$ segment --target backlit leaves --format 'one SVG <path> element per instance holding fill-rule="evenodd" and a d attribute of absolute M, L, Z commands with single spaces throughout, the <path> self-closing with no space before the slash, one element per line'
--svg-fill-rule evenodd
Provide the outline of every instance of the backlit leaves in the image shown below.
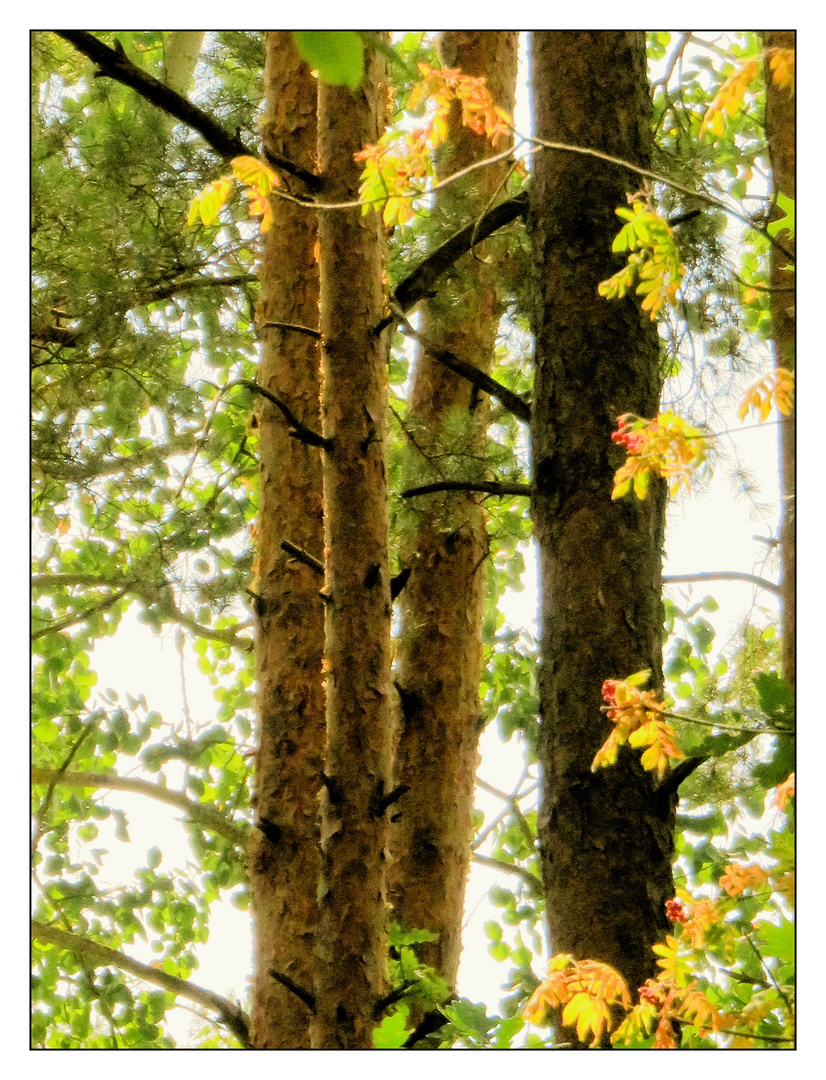
<path fill-rule="evenodd" d="M 433 151 L 445 141 L 448 131 L 447 116 L 453 100 L 460 102 L 462 123 L 478 134 L 490 138 L 494 146 L 510 134 L 511 120 L 507 113 L 495 105 L 482 77 L 467 76 L 458 69 L 436 69 L 420 62 L 421 81 L 413 88 L 408 103 L 409 113 L 425 109 L 424 123 L 410 131 L 394 127 L 386 130 L 379 142 L 356 154 L 356 160 L 365 162 L 360 191 L 364 214 L 376 203 L 383 202 L 383 218 L 385 225 L 405 224 L 414 217 L 416 198 L 424 194 L 428 183 L 435 179 Z"/>
<path fill-rule="evenodd" d="M 664 774 L 670 759 L 677 760 L 685 757 L 676 745 L 674 730 L 661 716 L 666 706 L 657 701 L 652 691 L 646 691 L 641 689 L 650 676 L 650 671 L 640 671 L 624 680 L 607 679 L 603 686 L 603 699 L 608 702 L 607 717 L 614 722 L 614 728 L 606 741 L 594 757 L 591 768 L 594 773 L 598 768 L 616 764 L 619 747 L 626 744 L 636 748 L 646 747 L 640 762 L 647 771 L 656 770 L 660 775 Z"/>
<path fill-rule="evenodd" d="M 648 421 L 626 414 L 619 417 L 618 431 L 612 434 L 612 441 L 626 448 L 628 455 L 626 462 L 616 471 L 612 499 L 621 498 L 633 488 L 636 498 L 644 499 L 651 475 L 663 477 L 668 483 L 670 494 L 675 495 L 682 485 L 687 489 L 707 462 L 709 447 L 708 441 L 699 430 L 674 413 L 665 412 Z"/>
<path fill-rule="evenodd" d="M 643 296 L 641 306 L 653 320 L 665 303 L 674 303 L 685 272 L 672 232 L 666 221 L 643 201 L 639 199 L 633 202 L 633 209 L 618 208 L 615 213 L 627 222 L 615 239 L 611 249 L 616 253 L 630 251 L 628 262 L 624 268 L 598 285 L 599 294 L 608 298 L 622 298 L 637 280 L 636 294 Z"/>
<path fill-rule="evenodd" d="M 741 420 L 751 411 L 757 415 L 760 422 L 766 421 L 774 405 L 782 415 L 791 416 L 794 397 L 794 374 L 783 367 L 777 367 L 759 379 L 749 388 L 738 410 L 738 415 Z"/>
<path fill-rule="evenodd" d="M 280 184 L 279 178 L 270 167 L 258 159 L 248 156 L 233 158 L 231 163 L 235 180 L 247 186 L 244 195 L 250 202 L 250 215 L 260 217 L 260 232 L 268 232 L 272 222 L 272 213 L 267 196 Z M 189 227 L 199 219 L 205 225 L 213 224 L 233 188 L 233 177 L 222 176 L 204 188 L 191 200 L 187 221 Z"/>
<path fill-rule="evenodd" d="M 577 962 L 569 954 L 559 954 L 550 960 L 548 977 L 538 986 L 524 1007 L 523 1016 L 528 1023 L 540 1024 L 544 1021 L 548 1010 L 562 1008 L 562 1025 L 575 1028 L 580 1042 L 592 1035 L 592 1046 L 597 1046 L 603 1034 L 611 1030 L 612 1023 L 611 1006 L 619 1005 L 626 1009 L 630 1006 L 630 994 L 620 974 L 606 964 L 588 960 Z"/>

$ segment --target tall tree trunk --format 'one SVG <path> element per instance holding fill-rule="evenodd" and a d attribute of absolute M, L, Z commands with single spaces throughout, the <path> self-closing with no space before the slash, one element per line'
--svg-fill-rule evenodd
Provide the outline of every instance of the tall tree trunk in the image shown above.
<path fill-rule="evenodd" d="M 654 688 L 662 687 L 661 557 L 665 500 L 661 483 L 644 500 L 611 498 L 613 474 L 623 459 L 609 439 L 618 415 L 627 411 L 650 417 L 658 411 L 660 388 L 657 329 L 633 297 L 608 301 L 599 298 L 596 286 L 619 268 L 610 246 L 619 226 L 614 211 L 640 185 L 633 173 L 576 153 L 546 150 L 534 157 L 530 222 L 534 252 L 534 322 L 536 369 L 532 428 L 533 516 L 539 549 L 541 640 L 540 692 L 542 777 L 539 828 L 551 949 L 609 963 L 620 971 L 633 991 L 656 971 L 651 946 L 667 932 L 664 904 L 673 891 L 671 867 L 675 800 L 639 765 L 639 752 L 621 753 L 617 766 L 591 773 L 591 760 L 612 726 L 601 711 L 602 681 L 650 668 Z M 534 32 L 531 41 L 531 76 L 535 134 L 538 138 L 595 149 L 647 167 L 651 145 L 645 42 L 642 32 Z"/>
<path fill-rule="evenodd" d="M 795 677 L 796 632 L 796 575 L 795 466 L 796 443 L 794 415 L 779 424 L 779 482 L 781 499 L 780 538 L 781 572 L 780 576 L 782 629 L 781 664 L 783 677 L 793 685 Z M 776 202 L 778 193 L 795 199 L 796 137 L 796 118 L 794 88 L 786 89 L 776 86 L 766 58 L 766 101 L 765 128 L 771 166 L 773 204 L 769 220 L 775 220 L 785 215 Z M 784 269 L 790 260 L 773 246 L 770 251 L 770 282 L 773 290 L 770 301 L 772 321 L 772 341 L 775 365 L 791 371 L 795 370 L 795 323 L 794 292 L 787 291 L 794 286 L 794 275 Z M 766 48 L 794 49 L 796 44 L 795 31 L 768 31 L 763 35 Z M 785 247 L 795 253 L 795 240 L 787 231 L 779 236 Z"/>
<path fill-rule="evenodd" d="M 390 777 L 390 587 L 388 563 L 388 492 L 386 468 L 387 356 L 385 337 L 374 332 L 383 314 L 382 257 L 379 215 L 355 209 L 320 211 L 323 434 L 331 444 L 324 456 L 327 730 L 325 780 L 321 800 L 322 871 L 319 886 L 319 921 L 315 950 L 315 1013 L 311 1027 L 313 1048 L 371 1048 L 377 1002 L 383 993 L 386 974 L 386 889 L 387 797 Z M 324 84 L 319 86 L 319 155 L 325 203 L 357 200 L 360 171 L 353 154 L 380 137 L 386 105 L 385 62 L 368 52 L 366 76 L 358 90 Z"/>
<path fill-rule="evenodd" d="M 257 629 L 258 747 L 255 778 L 257 824 L 248 849 L 254 941 L 251 1041 L 256 1048 L 309 1048 L 309 1008 L 271 974 L 274 970 L 310 993 L 313 982 L 313 944 L 317 920 L 318 834 L 318 796 L 325 744 L 325 698 L 322 674 L 324 619 L 320 576 L 280 548 L 286 539 L 320 560 L 323 554 L 321 450 L 290 437 L 284 416 L 266 400 L 259 407 L 260 506 L 258 532 L 260 602 Z M 315 250 L 318 226 L 313 212 L 283 199 L 273 198 L 273 225 L 263 238 L 259 313 L 263 347 L 256 381 L 287 404 L 311 428 L 319 427 L 320 405 L 319 343 L 307 334 L 269 324 L 287 323 L 315 329 L 318 323 L 319 273 Z M 295 50 L 289 31 L 267 34 L 264 136 L 268 148 L 314 171 L 317 139 L 317 83 Z"/>
<path fill-rule="evenodd" d="M 171 32 L 166 35 L 164 51 L 164 82 L 171 89 L 182 95 L 186 95 L 191 84 L 205 34 L 204 31 L 179 30 Z"/>
<path fill-rule="evenodd" d="M 396 677 L 401 706 L 396 772 L 398 782 L 408 786 L 399 822 L 392 830 L 391 897 L 395 919 L 407 928 L 428 928 L 439 936 L 419 953 L 453 987 L 458 968 L 465 883 L 468 870 L 473 790 L 477 759 L 486 518 L 480 496 L 454 493 L 417 498 L 406 514 L 400 563 L 412 572 L 402 596 L 402 619 Z M 491 240 L 462 259 L 422 311 L 421 333 L 437 344 L 489 372 L 502 310 L 492 268 L 482 259 L 494 257 L 501 240 Z M 406 419 L 410 435 L 408 479 L 422 482 L 439 477 L 428 463 L 446 448 L 445 423 L 467 420 L 465 443 L 452 449 L 478 459 L 484 449 L 488 400 L 418 347 Z M 494 102 L 512 113 L 514 103 L 518 32 L 453 31 L 442 34 L 438 47 L 443 65 L 486 80 Z M 483 169 L 435 193 L 434 214 L 466 220 L 484 211 L 501 183 L 506 165 Z M 490 155 L 490 143 L 461 124 L 461 109 L 456 101 L 450 111 L 448 140 L 436 166 L 440 179 Z"/>

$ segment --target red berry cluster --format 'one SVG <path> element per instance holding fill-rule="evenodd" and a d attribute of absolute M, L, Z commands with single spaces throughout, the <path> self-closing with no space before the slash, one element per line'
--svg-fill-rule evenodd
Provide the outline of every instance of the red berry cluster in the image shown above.
<path fill-rule="evenodd" d="M 620 417 L 618 424 L 618 430 L 611 435 L 611 439 L 617 444 L 625 447 L 629 453 L 633 454 L 639 451 L 640 446 L 644 440 L 644 435 L 629 430 L 629 420 L 625 417 Z"/>
<path fill-rule="evenodd" d="M 639 993 L 640 1001 L 657 1006 L 660 1004 L 660 996 L 655 989 L 647 985 L 639 988 Z"/>
<path fill-rule="evenodd" d="M 609 703 L 615 703 L 616 690 L 620 680 L 609 679 L 604 681 L 602 688 L 602 694 L 605 701 Z"/>
<path fill-rule="evenodd" d="M 672 899 L 666 901 L 665 905 L 667 918 L 672 922 L 677 922 L 684 924 L 689 920 L 682 907 L 682 902 L 678 899 Z"/>

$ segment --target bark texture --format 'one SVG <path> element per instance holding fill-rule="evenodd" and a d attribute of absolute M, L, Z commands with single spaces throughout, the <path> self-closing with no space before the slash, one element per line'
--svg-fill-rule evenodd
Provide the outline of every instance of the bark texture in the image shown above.
<path fill-rule="evenodd" d="M 410 788 L 401 805 L 401 816 L 392 833 L 391 899 L 394 919 L 407 928 L 426 928 L 438 934 L 438 940 L 419 949 L 419 956 L 454 987 L 458 968 L 465 883 L 468 870 L 474 783 L 477 759 L 486 524 L 482 496 L 460 492 L 419 497 L 405 513 L 400 564 L 412 572 L 401 598 L 402 617 L 396 676 L 400 702 L 399 739 L 396 758 L 396 781 Z M 438 467 L 447 446 L 466 456 L 465 474 L 487 479 L 477 467 L 484 448 L 489 399 L 418 347 L 407 413 L 409 482 L 423 483 L 447 476 Z M 461 259 L 422 310 L 421 334 L 436 344 L 489 373 L 503 306 L 489 265 L 503 241 L 495 237 Z M 518 32 L 453 31 L 442 34 L 438 46 L 443 65 L 473 76 L 484 76 L 495 103 L 512 113 L 514 102 Z M 484 212 L 502 182 L 507 166 L 497 164 L 437 191 L 433 212 L 464 222 Z M 455 101 L 449 117 L 448 140 L 436 166 L 440 178 L 492 154 L 490 141 L 462 126 L 460 105 Z M 445 435 L 445 423 L 454 425 L 453 441 Z"/>
<path fill-rule="evenodd" d="M 324 618 L 320 576 L 280 548 L 283 540 L 290 541 L 320 560 L 323 554 L 321 450 L 290 437 L 284 416 L 273 404 L 259 398 L 260 511 L 257 528 L 259 556 L 257 633 L 258 745 L 255 779 L 256 828 L 251 837 L 248 854 L 254 936 L 251 1041 L 257 1049 L 309 1048 L 309 1008 L 271 974 L 273 969 L 310 993 L 313 982 L 313 944 L 317 920 L 318 834 L 318 798 L 325 743 L 325 697 L 322 673 Z M 319 342 L 306 334 L 262 324 L 281 322 L 318 328 L 319 270 L 314 250 L 317 239 L 317 222 L 313 212 L 282 199 L 273 198 L 273 226 L 263 238 L 260 303 L 257 314 L 263 342 L 256 381 L 286 403 L 312 429 L 320 425 Z M 265 74 L 266 109 L 262 131 L 267 146 L 315 170 L 317 83 L 295 51 L 289 32 L 268 32 Z"/>
<path fill-rule="evenodd" d="M 639 752 L 622 753 L 616 766 L 591 773 L 591 760 L 612 726 L 600 710 L 602 681 L 649 668 L 654 688 L 662 687 L 661 553 L 664 527 L 664 492 L 657 484 L 642 503 L 631 496 L 612 502 L 612 476 L 624 457 L 609 439 L 619 414 L 629 411 L 648 418 L 657 413 L 660 393 L 657 330 L 634 298 L 605 301 L 596 288 L 621 265 L 610 249 L 619 227 L 614 211 L 640 184 L 634 176 L 615 166 L 571 153 L 546 150 L 534 159 L 530 219 L 534 256 L 535 393 L 532 427 L 533 515 L 539 551 L 541 604 L 540 683 L 542 781 L 539 826 L 551 950 L 610 963 L 623 974 L 632 992 L 656 971 L 651 946 L 668 932 L 663 903 L 671 896 L 674 798 L 656 790 L 656 780 L 639 766 Z M 531 42 L 531 78 L 535 135 L 541 138 L 596 149 L 647 167 L 651 143 L 644 34 L 635 32 L 534 32 Z"/>
<path fill-rule="evenodd" d="M 782 624 L 781 664 L 783 677 L 793 685 L 795 680 L 796 628 L 796 565 L 795 474 L 796 433 L 793 414 L 779 425 L 779 482 L 781 498 L 780 541 L 781 567 L 780 581 Z M 795 200 L 796 154 L 796 118 L 794 88 L 784 89 L 776 85 L 769 69 L 769 55 L 766 60 L 766 105 L 765 128 L 771 166 L 773 203 L 770 221 L 785 216 L 775 201 L 779 192 Z M 770 251 L 770 285 L 774 291 L 771 295 L 772 337 L 775 365 L 795 371 L 795 293 L 787 291 L 794 286 L 794 275 L 785 269 L 790 260 L 773 246 Z M 764 38 L 766 49 L 796 49 L 795 31 L 765 31 Z M 796 240 L 784 231 L 779 238 L 787 249 L 794 253 Z"/>
<path fill-rule="evenodd" d="M 386 470 L 387 352 L 384 337 L 373 332 L 383 313 L 381 234 L 378 214 L 352 209 L 320 212 L 323 434 L 333 445 L 324 455 L 327 730 L 325 782 L 321 798 L 322 873 L 319 884 L 319 923 L 315 949 L 315 1013 L 311 1027 L 313 1048 L 363 1049 L 371 1047 L 376 1007 L 386 979 L 386 888 L 387 796 L 390 777 L 390 585 L 388 567 L 388 495 Z M 352 155 L 379 137 L 387 100 L 383 61 L 366 52 L 366 75 L 359 90 L 321 84 L 319 88 L 319 155 L 325 203 L 357 199 L 361 168 Z"/>

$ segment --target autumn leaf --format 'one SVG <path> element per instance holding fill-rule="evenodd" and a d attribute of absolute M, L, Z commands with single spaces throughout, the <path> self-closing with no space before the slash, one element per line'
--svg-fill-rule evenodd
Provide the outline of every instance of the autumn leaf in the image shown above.
<path fill-rule="evenodd" d="M 739 65 L 723 84 L 705 114 L 700 130 L 701 139 L 707 130 L 718 136 L 722 135 L 725 115 L 735 116 L 743 106 L 747 90 L 758 75 L 759 67 L 756 59 L 749 59 Z"/>
<path fill-rule="evenodd" d="M 766 54 L 769 59 L 769 65 L 774 82 L 782 89 L 788 89 L 794 94 L 795 68 L 795 49 L 775 47 L 766 50 Z"/>
<path fill-rule="evenodd" d="M 770 372 L 758 379 L 747 391 L 738 410 L 738 416 L 742 421 L 750 411 L 757 415 L 762 424 L 769 416 L 773 406 L 784 415 L 790 415 L 793 407 L 795 377 L 793 372 L 781 367 L 776 367 Z"/>
<path fill-rule="evenodd" d="M 192 226 L 199 217 L 203 225 L 209 225 L 214 221 L 232 189 L 232 181 L 230 177 L 223 176 L 208 185 L 191 200 L 187 221 L 188 226 Z"/>

